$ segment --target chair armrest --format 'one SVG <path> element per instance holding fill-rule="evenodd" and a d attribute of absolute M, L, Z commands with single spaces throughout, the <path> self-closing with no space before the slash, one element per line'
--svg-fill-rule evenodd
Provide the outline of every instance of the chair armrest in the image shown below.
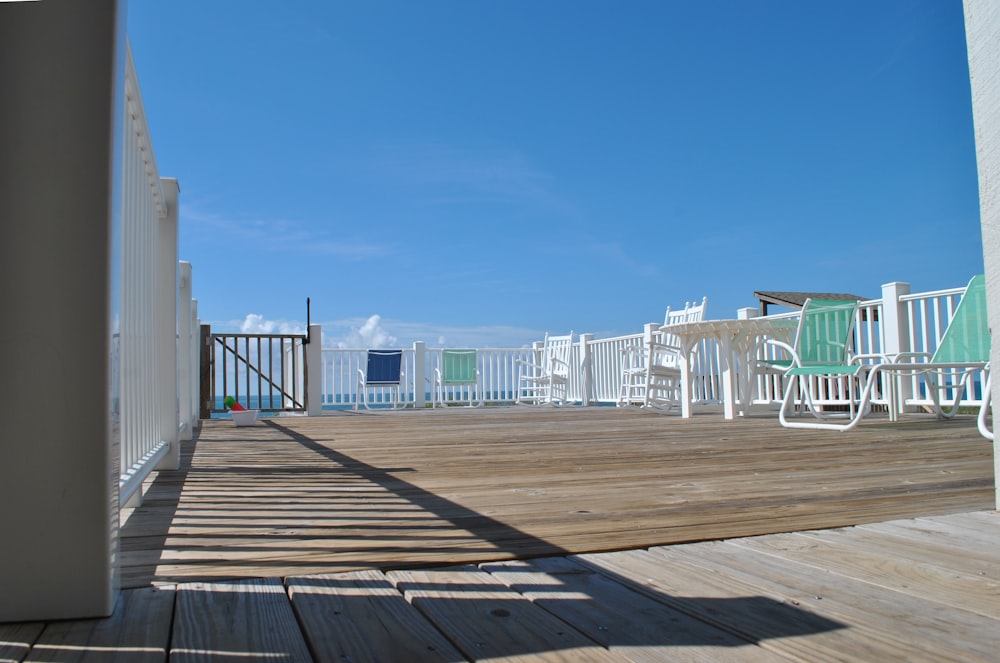
<path fill-rule="evenodd" d="M 852 364 L 856 363 L 865 366 L 872 366 L 877 364 L 890 362 L 889 356 L 883 353 L 869 353 L 863 354 L 852 355 L 847 364 Z"/>
<path fill-rule="evenodd" d="M 630 361 L 636 358 L 641 358 L 645 353 L 644 347 L 634 346 L 628 346 L 620 349 L 620 355 L 624 357 L 626 361 Z"/>
<path fill-rule="evenodd" d="M 893 363 L 901 363 L 908 362 L 917 363 L 916 360 L 923 359 L 928 362 L 933 355 L 928 352 L 920 352 L 915 351 L 911 352 L 902 352 L 895 355 L 894 356 L 886 355 L 886 361 Z"/>
<path fill-rule="evenodd" d="M 620 353 L 624 370 L 629 370 L 642 368 L 643 361 L 645 356 L 645 351 L 643 347 L 635 346 L 628 346 L 620 349 Z"/>
<path fill-rule="evenodd" d="M 773 346 L 779 348 L 788 354 L 791 358 L 791 364 L 789 368 L 794 367 L 801 366 L 801 361 L 797 354 L 796 350 L 789 344 L 783 341 L 771 338 L 768 338 L 760 340 L 755 348 L 754 355 L 755 357 L 758 350 L 764 346 Z"/>
<path fill-rule="evenodd" d="M 672 351 L 680 354 L 681 350 L 681 346 L 665 343 L 653 342 L 649 346 L 657 351 Z"/>

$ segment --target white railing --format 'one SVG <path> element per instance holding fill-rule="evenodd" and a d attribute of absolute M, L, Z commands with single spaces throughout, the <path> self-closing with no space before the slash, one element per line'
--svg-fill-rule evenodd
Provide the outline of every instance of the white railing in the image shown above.
<path fill-rule="evenodd" d="M 901 352 L 920 352 L 932 355 L 936 350 L 964 292 L 964 288 L 955 288 L 945 290 L 901 296 L 899 300 L 909 321 L 908 332 L 900 348 Z M 926 383 L 919 375 L 905 378 L 902 385 L 904 404 L 910 406 L 930 406 L 933 402 L 926 388 Z M 961 399 L 966 406 L 977 406 L 981 404 L 981 381 L 970 381 L 966 386 Z M 949 393 L 949 398 L 954 398 L 954 393 Z"/>
<path fill-rule="evenodd" d="M 960 288 L 910 295 L 906 284 L 894 283 L 883 286 L 883 298 L 860 302 L 855 325 L 853 347 L 855 354 L 896 354 L 902 351 L 934 351 L 950 320 L 965 288 Z M 579 404 L 613 404 L 619 398 L 624 355 L 628 348 L 643 349 L 645 337 L 660 326 L 649 322 L 640 333 L 597 340 L 584 333 L 574 348 L 571 360 L 578 369 L 569 373 L 568 401 Z M 541 354 L 541 341 L 528 349 L 492 348 L 479 350 L 479 364 L 487 404 L 513 403 L 523 361 L 530 366 Z M 323 405 L 328 408 L 349 408 L 357 401 L 357 370 L 364 367 L 366 349 L 324 349 L 323 354 Z M 425 349 L 424 343 L 415 343 L 413 348 L 404 350 L 405 397 L 408 404 L 422 407 L 430 401 L 430 376 L 440 360 L 440 349 Z M 695 403 L 717 403 L 721 401 L 721 375 L 717 343 L 703 340 L 693 353 L 692 390 Z M 782 388 L 780 375 L 756 378 L 752 397 L 755 405 L 781 401 Z M 838 380 L 817 383 L 818 404 L 843 405 L 847 396 Z M 916 406 L 929 404 L 929 399 L 921 390 L 920 379 L 913 379 L 905 404 Z M 978 405 L 981 397 L 978 383 L 973 383 L 962 398 L 970 405 Z M 796 319 L 798 312 L 767 317 Z M 872 403 L 885 404 L 882 395 L 876 394 Z"/>
<path fill-rule="evenodd" d="M 122 180 L 121 313 L 113 356 L 112 395 L 120 437 L 120 503 L 141 498 L 141 483 L 155 467 L 177 463 L 179 438 L 188 437 L 197 421 L 193 404 L 197 402 L 197 318 L 190 287 L 191 267 L 180 265 L 177 259 L 177 181 L 159 177 L 132 56 L 129 49 L 126 56 L 125 96 L 123 128 Z M 181 290 L 186 298 L 179 304 Z"/>
<path fill-rule="evenodd" d="M 591 369 L 589 377 L 592 388 L 587 400 L 600 403 L 617 401 L 620 395 L 621 376 L 628 352 L 644 353 L 644 336 L 642 333 L 597 340 L 586 339 Z"/>
<path fill-rule="evenodd" d="M 367 349 L 359 348 L 343 349 L 323 349 L 321 363 L 322 385 L 322 404 L 328 409 L 348 409 L 360 404 L 358 390 L 358 372 L 365 369 Z M 521 361 L 531 362 L 535 353 L 532 349 L 480 348 L 477 352 L 478 369 L 485 402 L 489 404 L 506 404 L 514 402 Z M 431 386 L 434 369 L 441 365 L 441 349 L 426 349 L 425 344 L 417 342 L 411 349 L 403 349 L 402 368 L 404 383 L 401 390 L 403 400 L 409 405 L 423 406 L 432 402 Z M 387 389 L 378 388 L 370 392 L 369 405 L 386 406 L 392 401 Z M 454 387 L 445 392 L 453 400 L 462 400 Z"/>

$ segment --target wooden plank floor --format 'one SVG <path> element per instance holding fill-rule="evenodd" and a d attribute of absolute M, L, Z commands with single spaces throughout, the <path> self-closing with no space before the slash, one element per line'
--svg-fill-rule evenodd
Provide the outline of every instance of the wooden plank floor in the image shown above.
<path fill-rule="evenodd" d="M 185 583 L 125 590 L 111 618 L 35 624 L 0 624 L 0 661 L 477 661 L 920 661 L 993 662 L 1000 643 L 1000 516 L 994 511 L 978 511 L 841 528 L 609 552 L 416 569 L 374 570 L 277 578 Z"/>
<path fill-rule="evenodd" d="M 978 436 L 973 421 L 868 422 L 852 433 L 787 431 L 766 415 L 729 423 L 708 415 L 688 420 L 611 408 L 493 408 L 276 419 L 248 430 L 207 421 L 197 441 L 186 446 L 182 470 L 160 473 L 148 486 L 146 503 L 131 514 L 122 530 L 122 563 L 127 589 L 112 618 L 37 624 L 0 624 L 0 661 L 94 661 L 309 660 L 333 661 L 824 660 L 993 661 L 1000 642 L 1000 519 L 993 510 L 992 445 Z"/>
<path fill-rule="evenodd" d="M 168 583 L 463 563 L 632 548 L 820 528 L 989 508 L 993 504 L 992 449 L 970 420 L 943 423 L 928 419 L 893 425 L 875 420 L 849 433 L 783 430 L 771 415 L 730 422 L 708 415 L 687 420 L 640 411 L 605 408 L 523 408 L 342 414 L 317 418 L 277 418 L 252 428 L 237 428 L 222 420 L 206 422 L 197 441 L 185 447 L 182 470 L 160 473 L 147 492 L 145 503 L 122 528 L 122 579 L 126 588 Z"/>

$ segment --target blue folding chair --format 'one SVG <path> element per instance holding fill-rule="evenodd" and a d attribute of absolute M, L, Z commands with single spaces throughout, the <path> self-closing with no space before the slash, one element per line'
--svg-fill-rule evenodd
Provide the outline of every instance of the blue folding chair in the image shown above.
<path fill-rule="evenodd" d="M 383 398 L 375 402 L 380 403 L 390 402 L 393 409 L 405 407 L 406 404 L 402 394 L 402 384 L 404 380 L 404 374 L 402 370 L 402 350 L 367 350 L 367 363 L 365 371 L 358 369 L 358 396 L 366 409 L 371 409 L 368 393 L 369 389 L 376 390 Z M 388 393 L 392 400 L 386 401 L 383 397 Z M 358 409 L 357 399 L 354 404 L 354 410 Z"/>

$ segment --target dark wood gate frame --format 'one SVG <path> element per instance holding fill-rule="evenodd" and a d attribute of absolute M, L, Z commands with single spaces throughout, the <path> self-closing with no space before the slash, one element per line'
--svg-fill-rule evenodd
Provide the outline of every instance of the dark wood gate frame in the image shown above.
<path fill-rule="evenodd" d="M 256 384 L 259 410 L 265 412 L 306 412 L 308 405 L 308 374 L 304 348 L 308 341 L 307 334 L 212 334 L 210 325 L 201 325 L 201 358 L 200 371 L 201 393 L 200 418 L 207 419 L 213 414 L 227 411 L 216 406 L 218 396 L 232 395 L 238 402 L 252 394 L 251 385 Z M 274 349 L 276 342 L 279 349 L 278 375 L 274 375 Z M 216 375 L 221 360 L 222 390 L 217 392 Z M 242 365 L 246 370 L 242 392 L 237 369 Z M 258 366 L 251 362 L 252 341 L 256 343 Z M 286 343 L 291 344 L 290 364 L 285 360 Z M 230 369 L 234 372 L 233 383 L 229 383 Z M 268 362 L 264 365 L 265 342 Z M 285 384 L 286 375 L 290 378 L 290 385 Z M 229 369 L 230 356 L 234 366 Z"/>

